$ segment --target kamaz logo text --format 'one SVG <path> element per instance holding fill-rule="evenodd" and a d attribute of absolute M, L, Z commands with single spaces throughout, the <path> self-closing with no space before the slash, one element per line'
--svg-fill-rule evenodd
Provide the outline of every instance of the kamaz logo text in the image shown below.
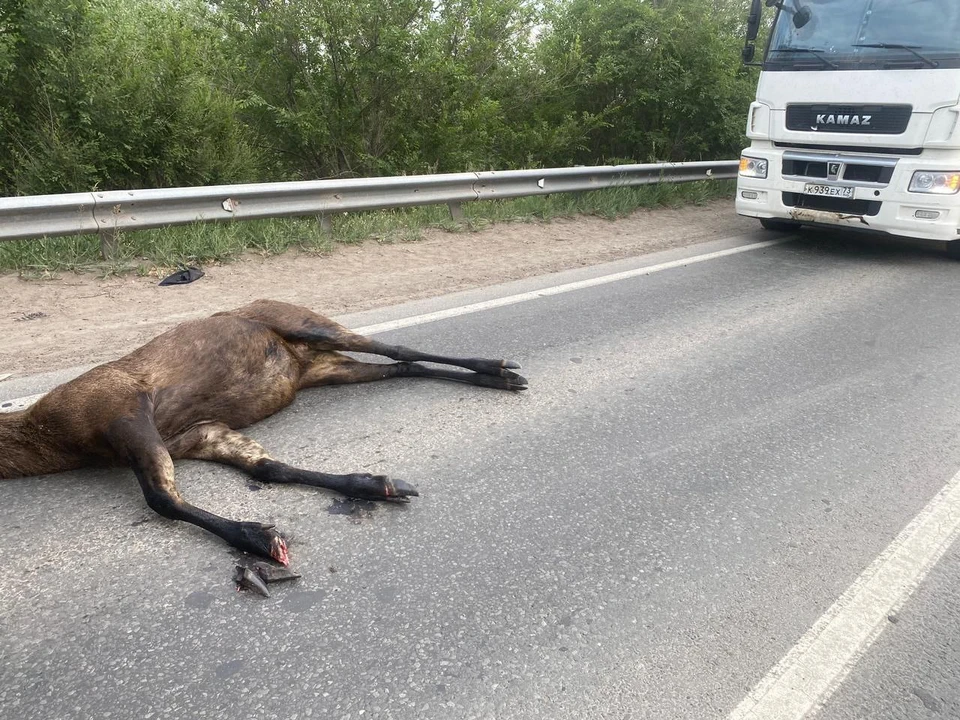
<path fill-rule="evenodd" d="M 872 115 L 824 114 L 816 114 L 816 125 L 833 125 L 856 126 L 871 126 Z"/>

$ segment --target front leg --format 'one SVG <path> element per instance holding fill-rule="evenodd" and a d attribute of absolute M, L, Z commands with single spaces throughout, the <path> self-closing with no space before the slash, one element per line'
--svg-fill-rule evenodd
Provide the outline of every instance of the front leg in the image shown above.
<path fill-rule="evenodd" d="M 181 496 L 175 482 L 173 461 L 153 423 L 148 417 L 140 416 L 135 418 L 115 421 L 108 430 L 108 438 L 120 456 L 126 459 L 136 474 L 148 506 L 162 516 L 191 523 L 218 536 L 237 549 L 272 559 L 284 565 L 290 564 L 286 543 L 273 525 L 264 525 L 260 523 L 235 521 L 219 516 L 188 503 Z"/>
<path fill-rule="evenodd" d="M 411 497 L 419 496 L 418 491 L 410 484 L 398 479 L 392 479 L 384 475 L 375 475 L 367 473 L 339 474 L 331 474 L 311 471 L 293 467 L 273 460 L 260 460 L 250 472 L 253 477 L 264 482 L 275 483 L 301 484 L 333 490 L 350 498 L 401 503 L 409 502 Z"/>

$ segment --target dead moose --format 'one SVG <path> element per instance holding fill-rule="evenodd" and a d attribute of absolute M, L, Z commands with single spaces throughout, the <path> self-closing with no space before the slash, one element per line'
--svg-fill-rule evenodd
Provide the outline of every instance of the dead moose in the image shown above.
<path fill-rule="evenodd" d="M 289 564 L 286 543 L 272 525 L 226 519 L 184 501 L 175 484 L 173 460 L 185 457 L 229 464 L 266 483 L 297 483 L 330 489 L 352 498 L 406 503 L 418 492 L 405 482 L 367 473 L 338 475 L 299 469 L 275 460 L 256 442 L 237 431 L 271 415 L 290 404 L 300 388 L 406 377 L 442 378 L 496 389 L 525 390 L 528 382 L 514 371 L 520 365 L 506 360 L 443 357 L 363 337 L 305 308 L 276 301 L 260 300 L 238 309 L 179 325 L 122 358 L 97 367 L 50 392 L 29 409 L 0 415 L 0 480 L 45 474 L 89 466 L 128 465 L 136 474 L 148 505 L 162 516 L 192 523 L 221 537 L 233 547 Z M 341 351 L 380 354 L 398 362 L 369 364 L 344 355 Z M 420 361 L 457 366 L 467 371 L 429 367 Z"/>

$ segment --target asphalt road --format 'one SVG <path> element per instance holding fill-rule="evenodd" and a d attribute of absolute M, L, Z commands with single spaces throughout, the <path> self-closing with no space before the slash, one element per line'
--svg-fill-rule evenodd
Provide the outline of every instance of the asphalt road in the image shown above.
<path fill-rule="evenodd" d="M 381 333 L 381 339 L 451 354 L 513 358 L 523 364 L 530 392 L 512 394 L 435 381 L 407 380 L 304 392 L 294 406 L 249 431 L 281 460 L 316 469 L 385 471 L 416 484 L 423 495 L 408 507 L 344 507 L 331 495 L 305 488 L 260 487 L 232 470 L 198 462 L 177 465 L 181 489 L 196 504 L 237 518 L 274 521 L 292 536 L 291 560 L 304 579 L 265 598 L 236 592 L 230 578 L 236 556 L 217 538 L 151 514 L 128 471 L 88 471 L 0 484 L 0 718 L 432 718 L 441 719 L 726 718 L 806 635 L 960 470 L 960 264 L 932 254 L 810 235 L 779 244 Z M 915 579 L 916 590 L 851 658 L 821 701 L 823 719 L 960 717 L 959 551 L 945 543 L 943 557 Z M 349 318 L 355 328 L 769 239 L 761 234 Z M 0 384 L 0 400 L 43 391 L 50 377 Z M 913 578 L 909 561 L 895 571 Z"/>

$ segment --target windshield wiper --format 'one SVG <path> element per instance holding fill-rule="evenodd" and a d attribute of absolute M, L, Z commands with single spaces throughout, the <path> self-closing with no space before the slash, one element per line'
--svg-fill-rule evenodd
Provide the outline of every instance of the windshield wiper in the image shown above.
<path fill-rule="evenodd" d="M 922 46 L 912 46 L 904 44 L 890 43 L 866 43 L 862 44 L 853 44 L 852 47 L 863 48 L 892 49 L 898 49 L 907 51 L 915 56 L 930 67 L 935 68 L 939 67 L 939 62 L 931 59 L 921 54 L 917 50 L 922 49 Z"/>
<path fill-rule="evenodd" d="M 818 49 L 799 47 L 782 47 L 774 49 L 774 52 L 783 53 L 804 53 L 812 55 L 819 60 L 826 66 L 832 69 L 839 69 L 839 66 L 837 65 L 822 54 L 825 51 Z"/>

